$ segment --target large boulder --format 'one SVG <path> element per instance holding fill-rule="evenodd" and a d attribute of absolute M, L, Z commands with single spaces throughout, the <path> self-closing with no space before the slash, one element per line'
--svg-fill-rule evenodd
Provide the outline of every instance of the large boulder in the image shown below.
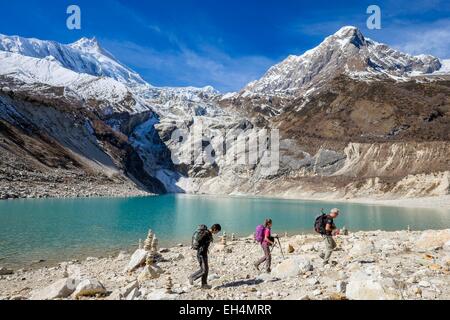
<path fill-rule="evenodd" d="M 354 273 L 350 278 L 348 284 L 346 287 L 346 294 L 347 298 L 354 300 L 396 300 L 400 299 L 400 293 L 396 288 L 392 287 L 394 281 L 389 281 L 389 279 L 381 279 L 373 275 L 370 275 L 362 271 Z"/>
<path fill-rule="evenodd" d="M 75 290 L 76 286 L 76 280 L 69 278 L 57 281 L 49 286 L 45 288 L 38 290 L 32 292 L 30 300 L 51 300 L 65 298 L 69 297 Z"/>
<path fill-rule="evenodd" d="M 147 253 L 148 252 L 143 249 L 137 249 L 131 257 L 130 261 L 128 265 L 125 269 L 125 272 L 132 272 L 144 265 L 147 257 Z"/>
<path fill-rule="evenodd" d="M 450 242 L 450 229 L 446 229 L 448 230 L 436 231 L 427 231 L 422 233 L 422 234 L 416 242 L 416 248 L 419 250 L 430 250 L 436 248 L 442 248 L 449 240 Z"/>
<path fill-rule="evenodd" d="M 98 295 L 106 294 L 106 290 L 102 283 L 95 279 L 86 279 L 79 283 L 75 290 L 74 295 L 75 299 L 82 297 L 90 297 Z"/>
<path fill-rule="evenodd" d="M 349 253 L 350 256 L 355 257 L 360 257 L 369 255 L 373 254 L 376 250 L 376 249 L 373 242 L 369 241 L 359 241 L 354 244 Z"/>
<path fill-rule="evenodd" d="M 273 269 L 272 275 L 281 279 L 289 278 L 293 277 L 297 277 L 297 276 L 313 270 L 313 267 L 310 259 L 305 257 L 300 256 L 296 256 L 284 261 Z"/>

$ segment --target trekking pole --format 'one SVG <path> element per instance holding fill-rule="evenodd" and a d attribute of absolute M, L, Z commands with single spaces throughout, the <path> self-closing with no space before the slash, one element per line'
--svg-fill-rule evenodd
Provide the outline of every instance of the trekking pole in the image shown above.
<path fill-rule="evenodd" d="M 283 257 L 284 260 L 285 258 L 285 257 L 282 247 L 279 237 L 277 238 L 279 245 L 280 249 Z"/>

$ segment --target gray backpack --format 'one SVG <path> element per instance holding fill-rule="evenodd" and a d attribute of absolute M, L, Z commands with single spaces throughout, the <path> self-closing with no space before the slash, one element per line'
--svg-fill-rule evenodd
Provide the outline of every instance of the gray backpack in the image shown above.
<path fill-rule="evenodd" d="M 205 225 L 200 225 L 197 229 L 193 235 L 192 240 L 192 246 L 191 246 L 193 250 L 197 250 L 200 248 L 201 242 L 205 235 L 207 234 L 208 230 L 207 226 Z"/>

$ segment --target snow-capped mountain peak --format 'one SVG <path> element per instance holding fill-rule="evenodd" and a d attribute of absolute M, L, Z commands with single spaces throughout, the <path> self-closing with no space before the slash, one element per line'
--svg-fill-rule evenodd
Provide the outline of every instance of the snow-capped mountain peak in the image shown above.
<path fill-rule="evenodd" d="M 361 79 L 370 79 L 389 78 L 397 80 L 406 78 L 413 75 L 431 74 L 442 68 L 441 62 L 437 58 L 430 56 L 413 56 L 393 49 L 388 46 L 366 38 L 358 28 L 351 26 L 345 26 L 332 35 L 326 38 L 321 44 L 299 56 L 292 55 L 282 62 L 274 66 L 260 79 L 249 84 L 244 90 L 244 94 L 272 94 L 288 95 L 300 92 L 309 92 L 329 80 L 341 74 L 345 74 L 351 77 Z"/>
<path fill-rule="evenodd" d="M 91 38 L 83 37 L 82 38 L 75 42 L 71 44 L 72 47 L 85 48 L 97 48 L 99 47 L 99 43 L 96 37 Z"/>
<path fill-rule="evenodd" d="M 166 116 L 174 115 L 190 117 L 200 115 L 216 116 L 224 113 L 213 101 L 221 94 L 209 85 L 203 88 L 186 87 L 182 88 L 157 88 L 147 83 L 140 75 L 121 63 L 100 45 L 96 38 L 83 38 L 71 44 L 66 45 L 55 42 L 12 36 L 0 35 L 0 75 L 24 84 L 31 88 L 36 87 L 38 91 L 42 84 L 57 87 L 63 87 L 66 93 L 79 98 L 84 101 L 94 100 L 99 101 L 98 106 L 106 113 L 127 111 L 133 113 L 152 110 Z"/>
<path fill-rule="evenodd" d="M 347 26 L 342 28 L 334 34 L 331 38 L 334 38 L 342 40 L 347 40 L 349 44 L 352 44 L 357 47 L 361 47 L 365 45 L 366 45 L 366 39 L 359 29 L 355 27 L 351 26 Z"/>
<path fill-rule="evenodd" d="M 94 55 L 97 58 L 102 58 L 102 56 L 105 56 L 119 64 L 121 63 L 109 52 L 102 47 L 96 37 L 90 38 L 83 37 L 77 41 L 69 45 L 70 47 L 86 53 Z"/>
<path fill-rule="evenodd" d="M 56 60 L 64 67 L 77 73 L 83 73 L 94 76 L 101 77 L 108 77 L 126 84 L 147 84 L 139 75 L 120 63 L 109 53 L 105 50 L 101 48 L 96 39 L 91 39 L 83 38 L 73 44 L 67 45 L 62 44 L 52 41 L 47 41 L 35 39 L 31 39 L 15 36 L 0 35 L 0 51 L 15 53 L 25 56 L 41 59 L 48 59 L 49 57 Z"/>
<path fill-rule="evenodd" d="M 94 37 L 90 39 L 85 37 L 84 37 L 69 45 L 71 47 L 75 49 L 77 49 L 84 52 L 95 52 L 100 53 L 104 51 L 101 47 L 97 39 Z"/>

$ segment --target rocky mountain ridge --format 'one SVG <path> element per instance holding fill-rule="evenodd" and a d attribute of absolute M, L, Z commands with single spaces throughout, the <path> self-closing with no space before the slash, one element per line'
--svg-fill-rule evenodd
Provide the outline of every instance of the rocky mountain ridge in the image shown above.
<path fill-rule="evenodd" d="M 365 38 L 355 27 L 344 27 L 316 48 L 299 57 L 293 56 L 271 69 L 261 80 L 251 83 L 239 93 L 222 95 L 211 87 L 199 88 L 157 88 L 145 82 L 139 75 L 120 63 L 93 39 L 83 39 L 70 45 L 0 35 L 0 146 L 5 157 L 0 166 L 6 174 L 0 189 L 2 197 L 21 197 L 39 188 L 39 181 L 30 183 L 28 177 L 37 172 L 60 170 L 55 175 L 71 177 L 73 169 L 64 163 L 74 163 L 81 176 L 73 181 L 73 186 L 82 185 L 82 181 L 93 179 L 93 186 L 126 182 L 127 187 L 124 194 L 149 191 L 156 193 L 175 192 L 218 194 L 249 194 L 311 197 L 325 195 L 342 198 L 364 196 L 391 197 L 449 195 L 450 80 L 447 74 L 447 62 L 430 56 L 412 57 Z M 227 161 L 226 155 L 218 155 L 214 164 L 199 161 L 174 164 L 171 156 L 196 144 L 201 146 L 200 154 L 219 152 L 218 137 L 224 132 L 239 132 L 249 141 L 260 128 L 278 129 L 280 133 L 280 170 L 268 176 L 262 174 L 261 161 L 254 164 L 240 164 Z M 182 146 L 172 139 L 172 134 L 180 129 L 190 135 L 199 124 L 204 128 L 204 137 L 190 137 Z M 16 175 L 19 166 L 5 160 L 17 158 L 28 174 Z M 49 196 L 58 196 L 69 182 L 61 182 Z M 111 195 L 106 188 L 97 195 Z M 29 184 L 32 190 L 18 192 Z M 380 167 L 373 167 L 371 161 L 378 161 Z"/>

